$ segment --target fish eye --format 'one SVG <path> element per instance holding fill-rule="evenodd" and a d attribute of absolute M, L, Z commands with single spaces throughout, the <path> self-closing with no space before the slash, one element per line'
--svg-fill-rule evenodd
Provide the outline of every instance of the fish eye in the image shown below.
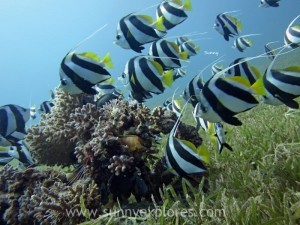
<path fill-rule="evenodd" d="M 200 104 L 200 108 L 203 113 L 206 113 L 207 111 L 207 107 L 203 106 L 205 105 Z"/>
<path fill-rule="evenodd" d="M 68 85 L 67 84 L 67 82 L 63 79 L 61 79 L 61 84 L 64 86 Z"/>
<path fill-rule="evenodd" d="M 126 73 L 123 72 L 122 74 L 122 78 L 125 78 L 126 77 Z"/>
<path fill-rule="evenodd" d="M 119 33 L 117 36 L 116 34 L 116 38 L 118 41 L 121 37 L 121 35 Z"/>
<path fill-rule="evenodd" d="M 14 150 L 13 145 L 12 147 L 11 145 L 10 150 Z"/>

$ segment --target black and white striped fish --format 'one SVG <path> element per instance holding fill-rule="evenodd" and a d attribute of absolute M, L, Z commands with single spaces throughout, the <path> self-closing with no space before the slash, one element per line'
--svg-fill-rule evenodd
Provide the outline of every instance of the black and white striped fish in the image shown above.
<path fill-rule="evenodd" d="M 219 154 L 220 153 L 221 153 L 224 147 L 225 147 L 231 151 L 233 151 L 232 147 L 227 143 L 226 144 L 225 137 L 227 132 L 225 131 L 222 123 L 220 122 L 216 122 L 218 123 L 214 123 L 214 130 L 215 134 L 214 135 L 218 143 Z"/>
<path fill-rule="evenodd" d="M 234 48 L 238 49 L 241 52 L 243 52 L 245 49 L 250 47 L 253 46 L 253 41 L 246 37 L 251 36 L 260 35 L 258 34 L 249 34 L 247 35 L 243 35 L 236 38 L 234 42 L 233 47 Z"/>
<path fill-rule="evenodd" d="M 91 88 L 96 84 L 104 81 L 111 78 L 110 73 L 104 67 L 113 68 L 111 61 L 110 55 L 107 53 L 102 60 L 94 53 L 90 52 L 78 53 L 73 52 L 69 52 L 63 59 L 60 65 L 60 78 L 61 82 L 60 87 L 67 93 L 72 95 L 77 94 L 83 93 L 95 95 L 97 93 L 95 89 Z"/>
<path fill-rule="evenodd" d="M 187 52 L 188 57 L 186 58 L 191 58 L 189 57 L 197 55 L 200 50 L 200 46 L 196 45 L 191 39 L 189 39 L 185 41 L 180 44 L 179 47 L 180 52 Z"/>
<path fill-rule="evenodd" d="M 205 166 L 209 159 L 208 152 L 203 149 L 200 153 L 198 149 L 190 142 L 185 140 L 181 140 L 175 137 L 177 127 L 178 127 L 181 117 L 180 115 L 177 121 L 171 131 L 166 145 L 166 156 L 165 154 L 167 168 L 171 169 L 171 172 L 182 177 L 189 178 L 190 175 L 207 173 L 207 170 Z"/>
<path fill-rule="evenodd" d="M 215 63 L 214 63 L 211 68 L 211 72 L 213 76 L 214 75 L 219 72 L 225 69 L 223 65 L 219 65 Z"/>
<path fill-rule="evenodd" d="M 25 146 L 19 145 L 17 146 L 0 146 L 0 165 L 5 165 L 14 159 L 16 159 L 20 161 L 24 166 L 27 166 L 33 164 L 33 160 L 28 150 Z"/>
<path fill-rule="evenodd" d="M 202 75 L 198 74 L 191 80 L 185 88 L 183 92 L 183 98 L 187 101 L 191 101 L 191 103 L 195 108 L 196 104 L 200 101 L 200 93 L 202 90 L 204 86 L 203 83 L 203 79 L 202 81 L 201 76 Z"/>
<path fill-rule="evenodd" d="M 24 108 L 20 106 L 11 104 L 7 105 L 5 105 L 0 107 L 0 135 L 10 142 L 15 143 L 25 138 L 26 133 L 25 128 L 25 124 L 30 118 L 30 109 L 28 108 Z"/>
<path fill-rule="evenodd" d="M 211 123 L 198 116 L 197 115 L 197 109 L 195 106 L 193 113 L 194 120 L 196 121 L 196 129 L 199 130 L 200 128 L 200 127 L 206 132 L 208 131 L 210 124 Z"/>
<path fill-rule="evenodd" d="M 168 71 L 164 72 L 162 66 L 157 62 L 152 59 L 147 58 L 147 56 L 137 56 L 130 59 L 126 64 L 121 78 L 125 87 L 131 91 L 135 93 L 140 93 L 142 96 L 148 93 L 160 94 L 163 93 L 165 88 L 164 85 L 171 86 L 173 79 L 173 75 L 172 71 Z"/>
<path fill-rule="evenodd" d="M 285 45 L 291 48 L 298 48 L 300 45 L 300 24 L 293 25 L 296 20 L 300 17 L 300 15 L 298 15 L 288 26 L 285 32 L 284 41 Z"/>
<path fill-rule="evenodd" d="M 169 111 L 172 111 L 172 102 L 171 102 L 168 100 L 167 100 L 163 102 L 163 106 Z"/>
<path fill-rule="evenodd" d="M 131 13 L 120 20 L 118 24 L 117 29 L 116 39 L 114 43 L 125 49 L 131 49 L 139 53 L 144 49 L 143 45 L 147 43 L 155 41 L 161 38 L 167 34 L 163 29 L 162 21 L 162 17 L 160 17 L 154 22 L 151 17 L 147 15 L 136 15 Z"/>
<path fill-rule="evenodd" d="M 279 5 L 279 1 L 281 0 L 260 0 L 259 8 L 260 7 L 266 7 L 264 8 L 269 7 L 278 7 Z"/>
<path fill-rule="evenodd" d="M 98 93 L 102 94 L 106 94 L 113 93 L 116 89 L 116 87 L 114 85 L 106 83 L 98 83 L 100 84 L 96 84 L 95 88 L 98 92 Z"/>
<path fill-rule="evenodd" d="M 176 68 L 178 69 L 173 69 L 173 79 L 174 81 L 180 78 L 185 76 L 187 73 L 187 71 L 183 68 Z"/>
<path fill-rule="evenodd" d="M 274 42 L 267 42 L 269 43 L 265 44 L 264 49 L 265 47 L 265 52 L 270 60 L 273 60 L 274 59 L 276 54 L 274 49 L 270 46 L 272 43 L 276 43 Z"/>
<path fill-rule="evenodd" d="M 158 62 L 162 66 L 164 70 L 175 68 L 180 68 L 181 66 L 181 60 L 185 60 L 187 59 L 187 55 L 188 53 L 184 51 L 182 52 L 179 51 L 179 48 L 177 44 L 163 39 L 160 39 L 160 40 L 153 42 L 150 47 L 149 51 L 149 55 L 154 57 L 153 59 Z"/>
<path fill-rule="evenodd" d="M 255 83 L 257 79 L 259 79 L 261 76 L 260 72 L 256 67 L 252 66 L 247 62 L 247 58 L 237 58 L 231 63 L 229 67 L 231 67 L 233 64 L 234 66 L 228 70 L 226 76 L 241 76 L 245 78 L 249 81 L 251 85 Z"/>
<path fill-rule="evenodd" d="M 116 90 L 115 89 L 112 93 L 108 93 L 104 94 L 98 99 L 97 100 L 96 102 L 97 108 L 101 108 L 106 104 L 110 102 L 111 100 L 118 99 L 121 95 L 122 97 L 122 94 Z"/>
<path fill-rule="evenodd" d="M 217 77 L 213 76 L 211 79 L 206 82 L 201 92 L 199 93 L 200 99 L 196 106 L 196 115 L 210 122 L 219 122 L 223 121 L 232 125 L 238 126 L 243 123 L 234 116 L 239 113 L 249 110 L 254 107 L 259 103 L 252 94 L 254 93 L 254 90 L 250 89 L 250 84 L 245 78 L 241 77 L 225 77 L 227 78 Z"/>
<path fill-rule="evenodd" d="M 241 31 L 241 27 L 242 25 L 240 21 L 234 17 L 226 14 L 230 13 L 232 12 L 225 12 L 217 15 L 214 26 L 214 29 L 222 35 L 226 41 L 229 41 L 229 37 L 238 36 Z"/>
<path fill-rule="evenodd" d="M 186 20 L 188 16 L 185 12 L 185 10 L 191 10 L 191 4 L 190 0 L 186 0 L 184 4 L 179 0 L 165 0 L 157 7 L 156 14 L 157 18 L 162 17 L 163 19 L 163 24 L 166 30 L 168 30 L 172 28 Z"/>
<path fill-rule="evenodd" d="M 47 114 L 51 113 L 51 110 L 54 105 L 55 104 L 51 101 L 45 101 L 43 102 L 42 102 L 39 109 L 39 113 L 42 113 Z"/>
<path fill-rule="evenodd" d="M 265 89 L 266 93 L 263 100 L 264 103 L 272 105 L 279 105 L 284 104 L 291 108 L 298 109 L 300 105 L 294 99 L 300 96 L 300 66 L 293 66 L 282 69 L 274 69 L 268 68 L 263 77 L 263 85 Z"/>

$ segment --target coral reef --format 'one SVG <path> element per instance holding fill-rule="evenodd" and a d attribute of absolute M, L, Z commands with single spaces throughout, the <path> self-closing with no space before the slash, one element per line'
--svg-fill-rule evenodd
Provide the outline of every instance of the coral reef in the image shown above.
<path fill-rule="evenodd" d="M 29 168 L 25 170 L 21 171 L 16 170 L 11 167 L 6 167 L 2 172 L 0 176 L 0 191 L 7 194 L 7 206 L 3 218 L 8 224 L 39 224 L 43 225 L 58 224 L 76 224 L 84 221 L 88 218 L 92 218 L 93 215 L 84 214 L 76 214 L 76 216 L 69 216 L 70 212 L 80 212 L 83 208 L 96 211 L 101 212 L 100 190 L 94 182 L 88 178 L 83 180 L 78 181 L 70 185 L 67 181 L 65 174 L 51 169 L 40 171 L 34 168 Z"/>
<path fill-rule="evenodd" d="M 56 96 L 54 100 L 54 106 L 52 110 L 51 114 L 42 114 L 41 116 L 42 118 L 38 124 L 28 128 L 28 134 L 25 139 L 30 148 L 30 151 L 36 163 L 41 164 L 46 164 L 50 165 L 59 164 L 68 164 L 72 162 L 72 157 L 70 157 L 74 149 L 76 142 L 73 137 L 75 133 L 70 130 L 66 130 L 65 125 L 68 121 L 69 123 L 71 113 L 74 112 L 75 108 L 82 106 L 83 96 L 85 95 L 72 96 L 67 94 L 60 89 L 56 89 Z"/>
<path fill-rule="evenodd" d="M 71 177 L 52 168 L 43 170 L 39 170 L 33 167 L 20 171 L 10 168 L 5 168 L 0 176 L 0 190 L 4 197 L 1 201 L 1 210 L 4 214 L 4 221 L 10 224 L 77 224 L 92 216 L 84 213 L 77 216 L 68 218 L 68 210 L 97 209 L 100 214 L 102 209 L 117 200 L 123 205 L 127 204 L 129 198 L 132 194 L 139 203 L 143 199 L 150 200 L 152 195 L 156 199 L 160 200 L 159 191 L 163 184 L 171 183 L 174 176 L 166 171 L 164 158 L 160 156 L 157 138 L 163 134 L 169 134 L 177 120 L 176 114 L 161 107 L 151 110 L 144 105 L 134 101 L 128 101 L 121 96 L 117 99 L 112 100 L 100 108 L 91 99 L 84 95 L 70 96 L 57 89 L 54 105 L 51 114 L 43 115 L 40 123 L 28 129 L 26 140 L 36 164 L 61 165 L 77 165 L 77 169 Z M 180 123 L 176 137 L 190 141 L 199 146 L 203 142 L 194 127 Z"/>

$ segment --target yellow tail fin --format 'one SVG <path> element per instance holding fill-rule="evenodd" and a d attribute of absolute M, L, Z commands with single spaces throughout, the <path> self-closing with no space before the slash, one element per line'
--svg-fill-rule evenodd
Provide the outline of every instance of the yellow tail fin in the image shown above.
<path fill-rule="evenodd" d="M 106 67 L 110 68 L 114 68 L 114 66 L 111 60 L 111 57 L 109 53 L 107 53 L 102 60 L 102 64 L 103 62 L 106 66 Z"/>
<path fill-rule="evenodd" d="M 163 75 L 163 84 L 164 84 L 169 87 L 171 88 L 172 86 L 173 80 L 174 82 L 173 75 L 173 71 L 171 70 L 167 70 L 169 71 L 165 71 Z"/>

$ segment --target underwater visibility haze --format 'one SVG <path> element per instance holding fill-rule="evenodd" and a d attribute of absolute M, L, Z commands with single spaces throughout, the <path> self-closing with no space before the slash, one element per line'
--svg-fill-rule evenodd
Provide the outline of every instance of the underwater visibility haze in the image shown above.
<path fill-rule="evenodd" d="M 300 0 L 154 0 L 150 1 L 134 0 L 62 0 L 25 0 L 1 1 L 0 5 L 1 49 L 0 132 L 0 224 L 124 224 L 175 224 L 213 224 L 300 224 L 300 129 L 299 125 L 300 67 Z M 177 211 L 170 215 L 166 212 Z"/>

